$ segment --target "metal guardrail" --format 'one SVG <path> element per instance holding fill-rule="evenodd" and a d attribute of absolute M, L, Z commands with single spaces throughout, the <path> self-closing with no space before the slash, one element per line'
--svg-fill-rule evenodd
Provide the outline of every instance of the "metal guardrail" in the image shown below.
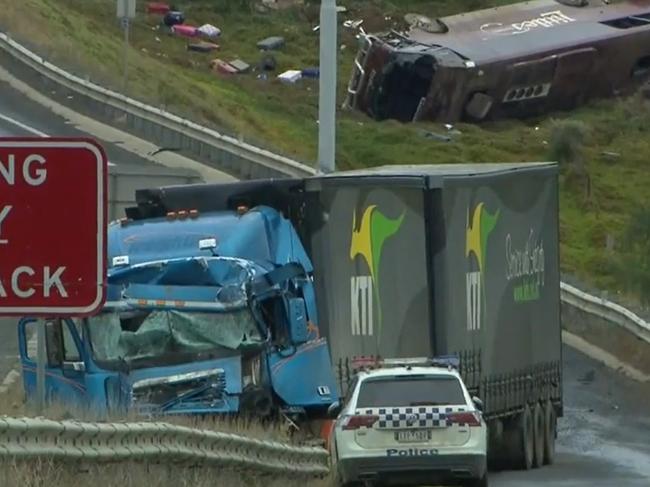
<path fill-rule="evenodd" d="M 25 459 L 34 458 L 114 462 L 124 460 L 150 462 L 167 461 L 177 463 L 210 464 L 233 468 L 252 469 L 260 473 L 275 473 L 316 477 L 326 476 L 329 471 L 329 455 L 326 449 L 316 447 L 294 446 L 278 442 L 259 440 L 228 433 L 190 428 L 159 422 L 115 423 L 98 423 L 71 421 L 57 421 L 38 418 L 23 418 L 1 417 L 0 422 L 0 458 Z"/>
<path fill-rule="evenodd" d="M 650 324 L 631 311 L 620 305 L 612 302 L 605 299 L 596 297 L 564 282 L 561 282 L 561 301 L 566 304 L 575 307 L 581 311 L 601 318 L 611 323 L 621 327 L 627 330 L 641 339 L 650 344 Z"/>
<path fill-rule="evenodd" d="M 235 160 L 243 164 L 245 160 L 250 168 L 238 171 L 251 177 L 300 176 L 316 175 L 315 169 L 290 159 L 242 142 L 160 109 L 147 105 L 78 77 L 50 63 L 10 38 L 7 34 L 0 33 L 0 48 L 41 75 L 75 92 L 107 105 L 121 113 L 125 113 L 141 122 L 133 122 L 134 128 L 141 129 L 148 123 L 158 127 L 161 133 L 170 131 L 188 139 L 184 145 L 191 146 L 198 144 L 198 149 L 194 152 L 203 155 L 207 146 L 235 156 Z M 635 314 L 621 306 L 606 300 L 595 297 L 563 282 L 561 286 L 561 298 L 564 303 L 585 312 L 602 318 L 629 331 L 650 344 L 650 325 Z M 220 157 L 214 158 L 210 155 L 210 160 L 216 160 L 218 166 Z"/>

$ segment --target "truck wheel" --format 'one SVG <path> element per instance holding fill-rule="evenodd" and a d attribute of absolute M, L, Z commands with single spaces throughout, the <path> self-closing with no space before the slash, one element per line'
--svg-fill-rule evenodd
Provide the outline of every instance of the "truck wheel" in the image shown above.
<path fill-rule="evenodd" d="M 513 429 L 514 439 L 513 458 L 515 461 L 515 468 L 527 470 L 531 469 L 533 464 L 534 448 L 534 433 L 533 416 L 531 412 L 530 407 L 526 405 L 523 412 L 518 415 Z"/>
<path fill-rule="evenodd" d="M 541 468 L 544 462 L 545 434 L 545 421 L 543 409 L 540 403 L 536 402 L 534 408 L 533 413 L 534 435 L 534 445 L 533 468 Z"/>
<path fill-rule="evenodd" d="M 550 400 L 546 402 L 544 409 L 544 464 L 550 465 L 554 462 L 555 450 L 555 442 L 557 422 L 555 410 L 551 401 Z"/>

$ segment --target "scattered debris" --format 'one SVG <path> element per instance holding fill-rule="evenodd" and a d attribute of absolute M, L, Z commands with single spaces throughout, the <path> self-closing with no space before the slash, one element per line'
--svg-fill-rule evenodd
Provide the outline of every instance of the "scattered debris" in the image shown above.
<path fill-rule="evenodd" d="M 277 78 L 281 80 L 280 81 L 293 84 L 300 80 L 302 76 L 302 72 L 297 70 L 289 70 L 277 76 L 279 77 Z"/>
<path fill-rule="evenodd" d="M 260 70 L 265 71 L 274 71 L 277 67 L 277 62 L 274 56 L 272 55 L 268 54 L 263 56 L 260 62 Z"/>
<path fill-rule="evenodd" d="M 262 50 L 274 50 L 279 49 L 284 46 L 285 41 L 283 37 L 277 36 L 273 36 L 265 39 L 257 43 L 257 47 Z"/>
<path fill-rule="evenodd" d="M 171 7 L 167 4 L 162 2 L 149 2 L 146 7 L 146 12 L 150 14 L 156 14 L 163 15 L 170 11 Z"/>
<path fill-rule="evenodd" d="M 319 77 L 319 68 L 317 67 L 309 67 L 311 68 L 306 68 L 301 71 L 301 77 L 304 78 L 318 79 Z"/>
<path fill-rule="evenodd" d="M 185 17 L 182 11 L 170 10 L 164 15 L 163 20 L 163 24 L 171 29 L 173 26 L 184 24 L 185 20 Z"/>
<path fill-rule="evenodd" d="M 237 70 L 233 66 L 226 62 L 220 59 L 213 59 L 210 63 L 211 68 L 215 72 L 223 74 L 236 74 Z"/>
<path fill-rule="evenodd" d="M 250 65 L 240 59 L 236 59 L 228 63 L 239 73 L 243 73 L 247 72 L 250 68 Z"/>
<path fill-rule="evenodd" d="M 205 53 L 220 49 L 219 45 L 212 43 L 201 41 L 202 42 L 187 44 L 187 50 L 192 51 Z"/>
<path fill-rule="evenodd" d="M 216 38 L 220 36 L 222 31 L 218 28 L 210 24 L 204 24 L 197 29 L 198 33 L 210 38 Z"/>
<path fill-rule="evenodd" d="M 187 37 L 195 37 L 198 35 L 197 28 L 193 26 L 182 24 L 184 25 L 175 25 L 171 28 L 173 33 L 180 36 Z"/>

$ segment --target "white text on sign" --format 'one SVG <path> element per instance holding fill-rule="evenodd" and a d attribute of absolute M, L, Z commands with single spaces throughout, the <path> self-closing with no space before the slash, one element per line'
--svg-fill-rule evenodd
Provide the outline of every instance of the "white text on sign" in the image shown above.
<path fill-rule="evenodd" d="M 53 272 L 49 265 L 37 270 L 31 267 L 22 265 L 16 268 L 8 276 L 0 275 L 0 298 L 8 298 L 8 290 L 16 297 L 26 299 L 39 292 L 45 297 L 49 297 L 54 289 L 63 297 L 69 296 L 60 278 L 65 270 L 64 266 L 57 267 Z M 33 187 L 38 187 L 45 183 L 47 179 L 46 159 L 38 154 L 30 154 L 25 157 L 21 164 L 16 165 L 16 156 L 10 153 L 5 160 L 0 160 L 0 186 L 4 185 L 13 186 L 23 183 Z M 5 205 L 0 208 L 0 244 L 9 244 L 9 239 L 5 237 L 2 225 L 13 210 L 14 205 Z M 21 277 L 38 275 L 39 286 L 27 286 L 21 283 Z M 17 172 L 17 166 L 21 168 Z"/>
<path fill-rule="evenodd" d="M 25 299 L 33 296 L 34 294 L 39 293 L 44 297 L 50 297 L 54 287 L 62 297 L 68 297 L 68 294 L 61 280 L 61 277 L 66 268 L 63 266 L 59 267 L 53 272 L 48 265 L 39 270 L 39 280 L 42 285 L 37 287 L 33 285 L 31 287 L 21 284 L 21 278 L 23 275 L 32 276 L 36 275 L 36 271 L 32 268 L 28 266 L 20 266 L 13 270 L 10 276 L 0 276 L 0 298 L 8 298 L 7 289 L 9 289 L 14 296 Z M 4 283 L 9 283 L 8 288 Z"/>
<path fill-rule="evenodd" d="M 47 178 L 46 159 L 42 156 L 38 154 L 31 154 L 25 157 L 22 164 L 22 170 L 16 171 L 16 158 L 14 154 L 9 154 L 5 160 L 0 160 L 0 185 L 16 186 L 17 176 L 20 183 L 20 178 L 30 186 L 36 187 L 45 183 Z M 9 214 L 12 209 L 12 205 L 5 205 L 0 208 L 0 245 L 9 243 L 9 241 L 2 232 L 2 224 Z"/>

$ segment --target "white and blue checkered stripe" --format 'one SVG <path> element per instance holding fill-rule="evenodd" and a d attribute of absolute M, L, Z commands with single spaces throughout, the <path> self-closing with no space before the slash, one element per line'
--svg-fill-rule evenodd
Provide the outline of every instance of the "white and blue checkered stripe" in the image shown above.
<path fill-rule="evenodd" d="M 453 425 L 448 418 L 448 414 L 456 412 L 463 412 L 467 410 L 465 407 L 402 407 L 398 408 L 374 408 L 358 409 L 355 411 L 357 415 L 372 415 L 380 417 L 375 426 L 379 428 L 428 428 L 447 427 Z"/>

